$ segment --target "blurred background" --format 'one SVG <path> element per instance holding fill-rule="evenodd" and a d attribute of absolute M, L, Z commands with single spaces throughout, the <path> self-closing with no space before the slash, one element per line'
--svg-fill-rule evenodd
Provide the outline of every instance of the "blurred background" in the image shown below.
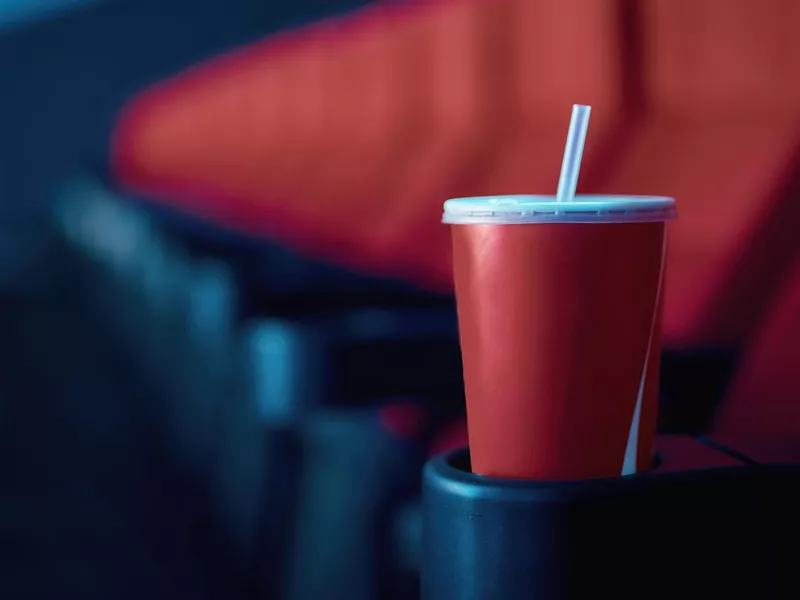
<path fill-rule="evenodd" d="M 453 196 L 511 193 L 554 193 L 572 103 L 594 107 L 578 191 L 675 196 L 681 217 L 671 226 L 663 340 L 660 432 L 698 436 L 759 462 L 796 462 L 800 456 L 800 111 L 800 4 L 792 0 L 474 0 L 369 2 L 354 0 L 229 0 L 1 0 L 0 13 L 0 359 L 0 592 L 3 597 L 157 598 L 404 599 L 417 597 L 420 535 L 419 482 L 422 464 L 432 453 L 466 444 L 460 359 L 449 260 L 449 232 L 440 223 L 442 201 Z"/>

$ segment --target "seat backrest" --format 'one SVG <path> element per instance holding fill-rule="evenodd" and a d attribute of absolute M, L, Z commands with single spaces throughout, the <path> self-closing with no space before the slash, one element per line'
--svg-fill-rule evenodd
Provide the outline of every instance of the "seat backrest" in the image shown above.
<path fill-rule="evenodd" d="M 616 116 L 622 108 L 627 44 L 624 33 L 622 2 L 615 1 L 598 2 L 591 0 L 517 0 L 513 2 L 512 21 L 509 26 L 512 48 L 512 72 L 516 83 L 515 96 L 510 100 L 520 102 L 524 120 L 540 129 L 555 119 L 555 125 L 561 133 L 568 118 L 569 107 L 576 103 L 593 105 L 593 120 Z"/>
<path fill-rule="evenodd" d="M 793 0 L 653 0 L 642 3 L 645 62 L 644 80 L 646 97 L 652 105 L 663 111 L 696 116 L 712 120 L 728 115 L 739 115 L 743 112 L 768 116 L 800 113 L 800 78 L 797 73 L 800 62 L 800 37 L 796 34 L 800 19 L 800 3 Z"/>
<path fill-rule="evenodd" d="M 584 102 L 598 106 L 593 121 L 618 114 L 623 95 L 622 38 L 619 29 L 619 2 L 584 0 L 497 1 L 453 0 L 404 7 L 404 11 L 380 3 L 336 21 L 293 32 L 288 43 L 263 42 L 201 66 L 137 97 L 122 116 L 114 146 L 116 174 L 129 187 L 240 230 L 277 237 L 308 252 L 358 266 L 362 257 L 402 254 L 421 220 L 438 227 L 438 207 L 453 190 L 451 170 L 434 164 L 434 154 L 448 161 L 469 162 L 463 155 L 495 156 L 498 146 L 528 124 L 538 133 L 557 131 L 561 146 L 571 103 Z M 390 216 L 401 224 L 397 244 L 379 240 L 362 224 Z M 432 177 L 417 185 L 407 180 L 430 171 Z M 441 247 L 430 245 L 433 256 L 444 256 Z M 486 160 L 475 160 L 475 170 L 486 169 Z M 443 147 L 440 153 L 427 153 L 433 143 Z M 373 247 L 382 244 L 392 248 L 379 252 Z M 561 148 L 553 148 L 556 163 Z"/>

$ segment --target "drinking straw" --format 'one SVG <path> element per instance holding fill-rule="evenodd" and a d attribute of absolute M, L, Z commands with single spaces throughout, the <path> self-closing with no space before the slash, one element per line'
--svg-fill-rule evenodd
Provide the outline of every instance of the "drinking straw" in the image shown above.
<path fill-rule="evenodd" d="M 574 200 L 588 126 L 591 107 L 583 105 L 573 105 L 573 107 L 558 186 L 556 198 L 558 202 L 570 202 Z"/>

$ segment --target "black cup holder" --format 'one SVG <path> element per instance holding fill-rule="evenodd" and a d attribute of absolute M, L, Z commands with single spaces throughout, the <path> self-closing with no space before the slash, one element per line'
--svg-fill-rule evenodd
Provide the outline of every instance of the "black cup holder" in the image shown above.
<path fill-rule="evenodd" d="M 796 466 L 748 466 L 664 472 L 654 471 L 632 476 L 574 482 L 541 482 L 490 478 L 470 473 L 469 452 L 465 449 L 438 456 L 427 464 L 424 476 L 424 532 L 422 574 L 422 600 L 551 600 L 569 598 L 769 598 L 800 597 L 800 580 L 793 575 L 800 549 L 800 468 Z"/>

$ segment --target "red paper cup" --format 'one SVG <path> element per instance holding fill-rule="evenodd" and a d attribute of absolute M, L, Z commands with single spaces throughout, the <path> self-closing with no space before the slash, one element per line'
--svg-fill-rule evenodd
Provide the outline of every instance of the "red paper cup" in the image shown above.
<path fill-rule="evenodd" d="M 669 197 L 577 196 L 573 202 L 559 203 L 547 196 L 501 196 L 450 200 L 445 203 L 444 222 L 452 225 L 454 268 L 466 396 L 471 463 L 474 473 L 497 477 L 549 480 L 570 480 L 621 476 L 651 467 L 657 407 L 662 285 L 664 276 L 667 221 L 675 217 L 675 201 Z"/>

